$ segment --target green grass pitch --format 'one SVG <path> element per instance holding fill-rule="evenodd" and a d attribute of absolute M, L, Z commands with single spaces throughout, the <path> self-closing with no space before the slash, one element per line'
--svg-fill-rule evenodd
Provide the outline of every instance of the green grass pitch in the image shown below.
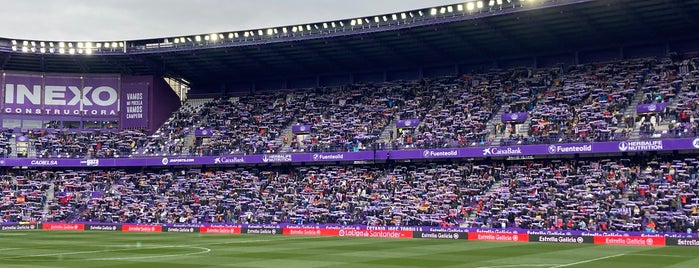
<path fill-rule="evenodd" d="M 673 267 L 699 267 L 699 248 L 683 247 L 658 247 L 602 246 L 587 244 L 565 244 L 486 242 L 461 240 L 389 239 L 255 235 L 224 235 L 169 233 L 147 233 L 65 232 L 30 231 L 26 232 L 0 232 L 0 268 L 19 267 L 64 267 L 79 268 L 144 267 L 148 268 L 165 267 L 328 267 L 475 267 L 489 268 L 528 267 L 610 267 L 614 268 Z"/>

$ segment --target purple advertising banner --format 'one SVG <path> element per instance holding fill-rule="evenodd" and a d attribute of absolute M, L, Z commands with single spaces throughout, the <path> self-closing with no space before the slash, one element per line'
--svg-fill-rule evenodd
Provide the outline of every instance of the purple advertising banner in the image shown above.
<path fill-rule="evenodd" d="M 637 113 L 656 113 L 663 112 L 664 110 L 668 105 L 668 103 L 660 102 L 662 103 L 642 104 L 638 104 L 637 107 Z"/>
<path fill-rule="evenodd" d="M 202 156 L 178 157 L 128 158 L 75 159 L 57 158 L 50 159 L 46 158 L 33 159 L 29 158 L 0 158 L 0 166 L 57 167 L 113 167 L 144 166 L 223 165 L 246 164 L 297 163 L 351 161 L 377 161 L 409 159 L 467 158 L 504 157 L 547 155 L 588 154 L 599 153 L 615 153 L 648 151 L 693 150 L 699 149 L 699 138 L 686 138 L 681 139 L 585 143 L 529 145 L 431 149 L 412 150 L 341 152 L 315 153 L 296 153 L 252 155 Z"/>
<path fill-rule="evenodd" d="M 119 76 L 88 76 L 83 79 L 83 92 L 82 110 L 86 111 L 86 116 L 110 116 L 117 117 L 119 114 L 119 102 L 121 95 L 120 94 Z"/>
<path fill-rule="evenodd" d="M 43 97 L 42 82 L 42 76 L 38 74 L 20 74 L 6 73 L 3 88 L 3 112 L 6 114 L 28 114 L 32 115 L 37 114 L 42 114 L 42 101 Z"/>
<path fill-rule="evenodd" d="M 506 122 L 522 122 L 526 121 L 528 117 L 528 113 L 524 112 L 521 112 L 517 113 L 503 113 L 501 116 L 501 121 Z"/>
<path fill-rule="evenodd" d="M 293 125 L 292 128 L 292 133 L 308 133 L 311 131 L 312 125 Z"/>
<path fill-rule="evenodd" d="M 88 77 L 57 75 L 51 74 L 44 77 L 38 74 L 23 74 L 7 73 L 5 79 L 3 90 L 3 113 L 8 114 L 62 116 L 114 117 L 118 116 L 119 76 L 104 76 Z"/>
<path fill-rule="evenodd" d="M 418 119 L 407 119 L 403 120 L 397 120 L 396 123 L 396 127 L 403 128 L 415 128 L 419 126 L 420 122 L 420 120 Z"/>
<path fill-rule="evenodd" d="M 122 83 L 121 92 L 122 96 L 121 101 L 121 114 L 120 127 L 123 129 L 139 129 L 148 128 L 148 115 L 149 93 L 149 83 Z"/>
<path fill-rule="evenodd" d="M 209 128 L 205 128 L 201 129 L 197 128 L 199 129 L 195 129 L 194 134 L 195 132 L 195 136 L 200 137 L 209 137 L 213 135 L 213 130 Z"/>

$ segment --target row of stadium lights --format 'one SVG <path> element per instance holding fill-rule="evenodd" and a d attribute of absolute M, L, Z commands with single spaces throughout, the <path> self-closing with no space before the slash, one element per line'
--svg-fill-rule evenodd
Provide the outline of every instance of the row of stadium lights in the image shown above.
<path fill-rule="evenodd" d="M 300 34 L 300 35 L 309 34 L 313 31 L 330 31 L 343 30 L 348 24 L 352 29 L 377 26 L 383 23 L 390 24 L 417 18 L 424 18 L 428 16 L 445 16 L 478 12 L 482 11 L 487 7 L 491 11 L 511 5 L 515 8 L 518 3 L 541 1 L 539 0 L 489 0 L 483 1 L 479 0 L 459 4 L 430 8 L 428 14 L 422 10 L 406 12 L 380 16 L 376 16 L 372 18 L 359 18 L 346 21 L 337 21 L 277 28 L 262 29 L 228 33 L 227 36 L 221 33 L 165 39 L 164 44 L 169 45 L 176 44 L 206 43 L 223 41 L 227 38 L 231 40 L 237 40 L 268 36 L 272 37 L 280 35 L 286 36 Z M 22 41 L 12 40 L 12 51 L 20 51 L 26 53 L 76 54 L 90 55 L 95 51 L 100 52 L 105 51 L 114 52 L 118 49 L 125 51 L 125 42 L 57 42 L 35 41 Z M 159 46 L 163 44 L 153 44 Z"/>
<path fill-rule="evenodd" d="M 23 40 L 25 41 L 12 40 L 12 51 L 20 51 L 26 53 L 36 53 L 67 54 L 71 55 L 78 54 L 84 54 L 88 55 L 92 54 L 94 50 L 102 50 L 102 48 L 113 50 L 116 49 L 123 49 L 125 44 L 122 42 L 60 42 L 32 41 Z"/>
<path fill-rule="evenodd" d="M 344 28 L 346 23 L 341 20 L 336 22 L 325 22 L 321 23 L 277 28 L 262 29 L 228 33 L 227 36 L 221 33 L 217 33 L 206 35 L 199 35 L 187 37 L 178 37 L 164 40 L 165 44 L 171 43 L 178 44 L 224 41 L 227 38 L 233 40 L 243 38 L 245 39 L 250 38 L 279 35 L 281 33 L 284 35 L 316 31 L 331 31 L 336 28 Z M 519 3 L 530 2 L 534 2 L 538 0 L 487 0 L 485 1 L 475 1 L 459 4 L 432 8 L 428 11 L 430 16 L 446 15 L 465 12 L 470 13 L 479 12 L 486 8 L 486 3 L 489 10 L 500 9 L 506 5 L 511 5 L 515 6 Z M 416 12 L 405 12 L 397 14 L 378 16 L 371 18 L 360 18 L 349 20 L 349 24 L 353 29 L 356 27 L 371 27 L 372 22 L 376 24 L 403 21 L 417 17 L 423 17 L 427 14 L 421 10 Z"/>

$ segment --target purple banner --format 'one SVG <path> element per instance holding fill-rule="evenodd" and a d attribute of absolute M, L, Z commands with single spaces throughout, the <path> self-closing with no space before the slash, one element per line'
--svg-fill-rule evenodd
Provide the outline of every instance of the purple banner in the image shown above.
<path fill-rule="evenodd" d="M 292 133 L 308 133 L 311 131 L 312 125 L 293 125 L 292 128 Z"/>
<path fill-rule="evenodd" d="M 396 127 L 403 128 L 415 128 L 419 126 L 420 122 L 420 120 L 418 119 L 407 119 L 403 120 L 397 120 L 396 123 Z"/>
<path fill-rule="evenodd" d="M 149 83 L 123 83 L 121 90 L 122 95 L 121 108 L 122 113 L 121 114 L 120 127 L 124 129 L 139 129 L 148 128 Z"/>
<path fill-rule="evenodd" d="M 638 104 L 637 107 L 637 113 L 656 113 L 663 112 L 665 108 L 670 104 L 662 102 L 661 103 L 643 104 Z"/>
<path fill-rule="evenodd" d="M 104 76 L 88 77 L 56 75 L 47 75 L 43 77 L 38 74 L 22 74 L 6 73 L 3 90 L 3 113 L 8 114 L 58 116 L 118 117 L 118 107 L 119 93 L 118 89 L 119 81 L 118 76 Z"/>
<path fill-rule="evenodd" d="M 503 113 L 501 116 L 501 121 L 506 122 L 522 122 L 526 121 L 528 117 L 528 113 L 524 112 L 521 112 L 517 113 Z"/>
<path fill-rule="evenodd" d="M 195 132 L 195 136 L 200 137 L 209 137 L 213 135 L 213 130 L 209 128 L 206 128 L 202 129 L 195 129 L 194 134 Z"/>
<path fill-rule="evenodd" d="M 57 167 L 116 167 L 139 166 L 225 165 L 246 164 L 287 163 L 331 162 L 346 161 L 377 161 L 411 159 L 452 158 L 516 157 L 521 156 L 614 153 L 652 151 L 695 150 L 699 149 L 699 138 L 686 138 L 681 139 L 585 143 L 529 145 L 455 148 L 412 150 L 342 152 L 314 153 L 300 153 L 248 155 L 206 156 L 146 158 L 112 158 L 90 159 L 76 159 L 56 158 L 52 159 L 10 158 L 0 158 L 0 166 Z"/>
<path fill-rule="evenodd" d="M 6 114 L 42 114 L 42 76 L 38 74 L 18 74 L 6 73 L 3 86 L 3 112 Z"/>
<path fill-rule="evenodd" d="M 110 116 L 117 117 L 119 114 L 119 104 L 120 96 L 124 96 L 119 94 L 119 76 L 88 76 L 83 79 L 83 93 L 82 110 L 86 111 L 86 116 Z"/>

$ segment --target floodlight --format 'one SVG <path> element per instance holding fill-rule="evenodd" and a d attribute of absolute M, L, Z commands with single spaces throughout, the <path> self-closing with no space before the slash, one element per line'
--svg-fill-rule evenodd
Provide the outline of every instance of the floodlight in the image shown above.
<path fill-rule="evenodd" d="M 311 26 L 310 25 L 306 25 L 306 30 L 309 31 L 311 30 Z"/>
<path fill-rule="evenodd" d="M 118 48 L 118 44 L 116 42 L 112 42 L 112 47 L 116 48 L 117 46 Z"/>
<path fill-rule="evenodd" d="M 445 7 L 441 7 L 439 11 L 440 14 L 444 14 L 446 12 L 446 8 Z"/>
<path fill-rule="evenodd" d="M 218 40 L 218 34 L 211 34 L 210 36 L 210 40 L 214 41 Z"/>
<path fill-rule="evenodd" d="M 181 37 L 180 40 L 181 43 L 184 43 L 186 39 L 184 38 L 186 37 Z"/>
<path fill-rule="evenodd" d="M 237 38 L 239 37 L 239 35 L 236 31 L 236 33 L 234 33 L 234 37 Z"/>
<path fill-rule="evenodd" d="M 77 45 L 78 48 L 83 48 L 83 43 L 81 42 L 80 41 Z"/>
<path fill-rule="evenodd" d="M 89 49 L 92 48 L 92 43 L 90 42 L 86 42 L 85 45 L 85 47 Z"/>
<path fill-rule="evenodd" d="M 327 22 L 324 22 L 323 24 L 323 28 L 326 29 L 328 28 L 328 26 Z"/>
<path fill-rule="evenodd" d="M 339 25 L 342 27 L 344 27 L 344 23 L 341 21 L 340 20 Z"/>
<path fill-rule="evenodd" d="M 33 54 L 34 53 L 36 52 L 36 48 L 35 47 L 31 47 L 30 50 Z"/>
<path fill-rule="evenodd" d="M 384 15 L 382 18 L 385 23 L 388 19 L 387 16 Z"/>
<path fill-rule="evenodd" d="M 104 45 L 105 48 L 110 48 L 111 44 L 110 46 L 110 43 L 105 42 Z"/>
<path fill-rule="evenodd" d="M 475 6 L 473 2 L 469 2 L 468 4 L 467 2 L 467 10 L 470 11 L 474 10 Z"/>
<path fill-rule="evenodd" d="M 396 21 L 397 19 L 398 21 L 398 17 L 397 14 L 392 14 L 392 20 Z"/>
<path fill-rule="evenodd" d="M 12 46 L 12 51 L 17 51 L 17 46 Z"/>
<path fill-rule="evenodd" d="M 45 47 L 45 42 L 43 41 L 41 41 L 40 44 L 41 47 Z"/>
<path fill-rule="evenodd" d="M 69 48 L 72 48 L 73 47 L 73 43 L 69 43 L 71 42 L 67 43 Z"/>
<path fill-rule="evenodd" d="M 453 7 L 452 6 L 448 6 L 447 8 L 447 12 L 453 12 Z"/>
<path fill-rule="evenodd" d="M 78 54 L 82 54 L 83 53 L 83 49 L 78 49 L 77 52 Z"/>
<path fill-rule="evenodd" d="M 40 48 L 40 53 L 42 53 L 42 54 L 46 52 L 46 49 L 43 47 Z"/>
<path fill-rule="evenodd" d="M 377 15 L 375 18 L 374 16 L 374 21 L 375 23 L 379 23 L 380 21 L 380 19 Z"/>
<path fill-rule="evenodd" d="M 319 26 L 316 24 L 314 24 L 313 27 L 317 30 L 319 30 Z"/>
<path fill-rule="evenodd" d="M 244 37 L 247 37 L 245 38 L 249 37 L 250 33 L 249 32 L 245 32 L 244 35 Z"/>
<path fill-rule="evenodd" d="M 35 41 L 31 41 L 31 44 L 33 47 L 36 46 L 36 42 Z"/>
<path fill-rule="evenodd" d="M 70 48 L 69 50 L 69 54 L 75 54 L 75 49 L 74 48 Z"/>
<path fill-rule="evenodd" d="M 423 16 L 424 15 L 422 11 L 423 10 L 419 10 L 418 12 L 419 16 Z"/>
<path fill-rule="evenodd" d="M 267 35 L 273 35 L 273 29 L 267 29 Z"/>
<path fill-rule="evenodd" d="M 494 6 L 495 2 L 495 0 L 490 0 L 489 2 L 489 6 L 492 6 L 490 7 Z"/>
<path fill-rule="evenodd" d="M 457 10 L 459 11 L 463 11 L 463 6 L 464 5 L 460 4 L 458 5 L 457 6 Z"/>
<path fill-rule="evenodd" d="M 204 36 L 204 40 L 206 41 L 210 40 L 210 39 L 209 35 L 205 35 L 207 36 Z"/>
<path fill-rule="evenodd" d="M 201 42 L 202 39 L 201 36 L 195 36 L 195 40 L 198 42 Z"/>
<path fill-rule="evenodd" d="M 401 15 L 401 19 L 405 20 L 406 19 L 407 19 L 406 13 L 401 13 L 400 17 Z"/>
<path fill-rule="evenodd" d="M 219 39 L 224 39 L 224 35 L 222 34 L 217 35 L 219 36 Z"/>
<path fill-rule="evenodd" d="M 65 48 L 60 48 L 59 51 L 60 54 L 65 54 L 66 50 L 65 52 Z"/>
<path fill-rule="evenodd" d="M 336 26 L 335 22 L 331 22 L 331 27 L 335 28 Z"/>
<path fill-rule="evenodd" d="M 282 32 L 286 34 L 288 31 L 286 27 L 283 27 L 282 30 Z"/>
<path fill-rule="evenodd" d="M 292 32 L 295 32 L 293 33 L 297 32 L 297 27 L 295 26 L 292 27 Z"/>
<path fill-rule="evenodd" d="M 85 52 L 85 54 L 90 55 L 92 54 L 92 50 L 90 49 L 86 49 Z"/>
<path fill-rule="evenodd" d="M 363 23 L 364 22 L 360 19 L 357 19 L 357 23 L 358 25 L 362 25 Z"/>
<path fill-rule="evenodd" d="M 476 7 L 480 9 L 482 9 L 484 5 L 483 1 L 479 1 L 477 2 L 476 3 Z"/>
<path fill-rule="evenodd" d="M 351 20 L 350 24 L 352 25 L 350 26 L 355 26 L 356 22 L 355 20 Z"/>
<path fill-rule="evenodd" d="M 175 38 L 174 41 L 175 44 L 178 44 L 179 43 L 179 39 L 177 38 Z"/>
<path fill-rule="evenodd" d="M 23 46 L 21 50 L 21 51 L 26 53 L 27 51 L 28 53 L 28 48 L 25 46 Z"/>
<path fill-rule="evenodd" d="M 23 46 L 27 46 L 29 44 L 27 40 L 23 41 Z"/>
<path fill-rule="evenodd" d="M 497 0 L 497 4 L 500 5 L 504 4 L 503 3 L 502 0 Z"/>
<path fill-rule="evenodd" d="M 233 33 L 229 33 L 228 36 L 229 39 L 233 39 L 234 37 Z"/>
<path fill-rule="evenodd" d="M 431 16 L 432 15 L 436 15 L 437 13 L 437 9 L 436 8 L 432 8 L 430 11 Z"/>
<path fill-rule="evenodd" d="M 261 30 L 258 30 L 258 35 L 261 36 L 264 34 L 263 30 L 259 29 Z"/>
<path fill-rule="evenodd" d="M 17 45 L 17 41 L 16 40 L 12 40 L 12 44 L 15 45 Z"/>
<path fill-rule="evenodd" d="M 49 42 L 49 46 L 52 47 L 54 47 L 54 43 L 53 42 Z"/>
<path fill-rule="evenodd" d="M 55 53 L 55 48 L 49 48 L 49 52 L 51 53 Z"/>

